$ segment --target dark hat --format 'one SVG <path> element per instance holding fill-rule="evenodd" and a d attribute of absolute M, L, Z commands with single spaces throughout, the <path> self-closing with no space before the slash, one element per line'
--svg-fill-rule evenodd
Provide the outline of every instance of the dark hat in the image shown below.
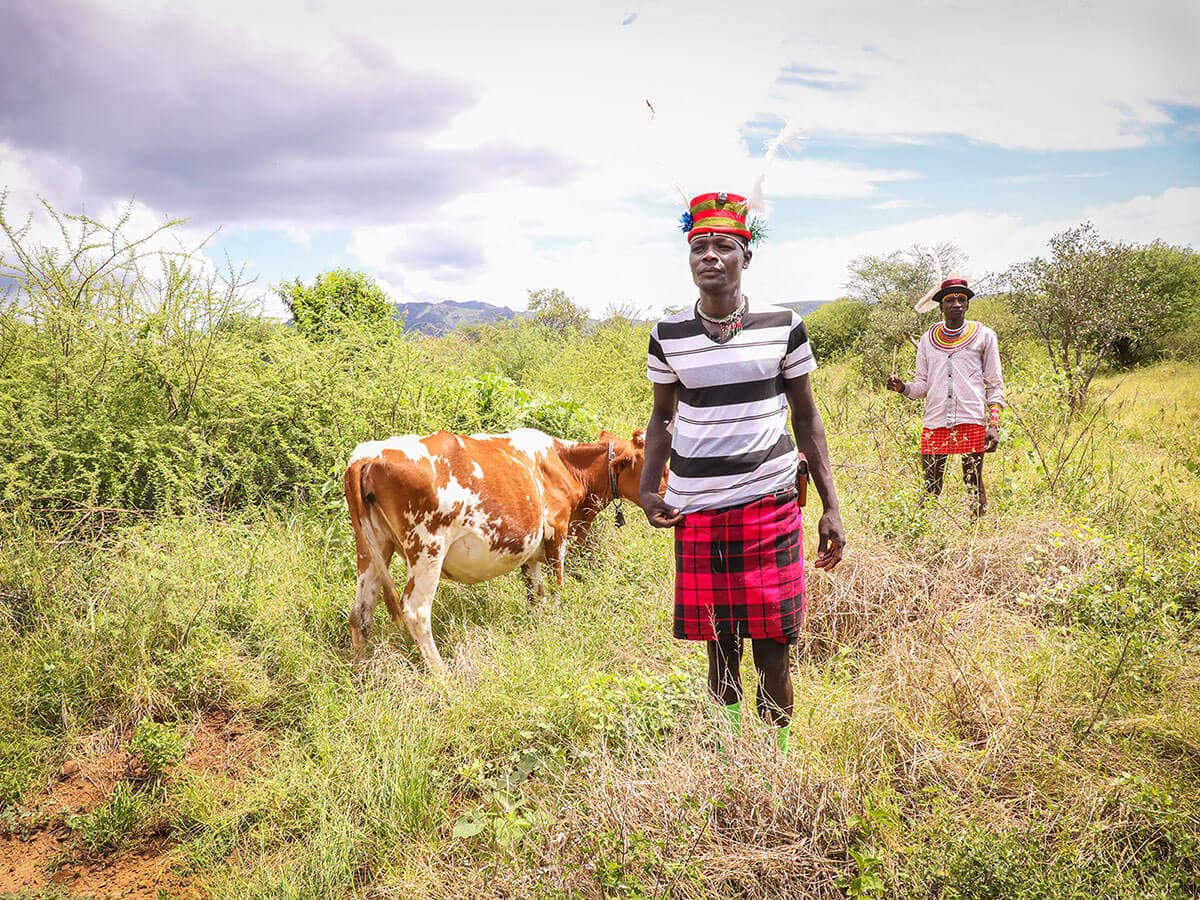
<path fill-rule="evenodd" d="M 967 279 L 960 275 L 952 275 L 951 277 L 942 281 L 940 287 L 930 288 L 928 292 L 915 303 L 914 308 L 918 313 L 925 313 L 933 310 L 939 306 L 941 301 L 946 295 L 954 293 L 961 293 L 966 295 L 969 300 L 975 294 L 968 286 Z"/>

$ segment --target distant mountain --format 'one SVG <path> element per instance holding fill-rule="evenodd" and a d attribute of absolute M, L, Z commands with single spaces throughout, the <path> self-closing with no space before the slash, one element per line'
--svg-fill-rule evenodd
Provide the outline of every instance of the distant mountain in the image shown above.
<path fill-rule="evenodd" d="M 511 319 L 524 315 L 509 308 L 480 301 L 444 301 L 440 302 L 413 302 L 396 304 L 397 315 L 404 317 L 404 331 L 409 332 L 418 332 L 431 335 L 443 335 L 454 331 L 465 325 L 474 324 L 484 324 L 501 320 Z"/>
<path fill-rule="evenodd" d="M 526 317 L 530 314 L 481 301 L 448 301 L 438 302 L 413 302 L 396 304 L 397 316 L 404 316 L 404 331 L 438 336 L 453 332 L 466 325 L 481 324 Z M 777 303 L 776 305 L 794 309 L 804 317 L 828 301 L 805 300 Z M 653 320 L 638 324 L 653 325 Z"/>
<path fill-rule="evenodd" d="M 798 312 L 802 317 L 811 313 L 824 304 L 830 301 L 818 300 L 806 300 L 802 301 L 780 302 L 777 305 L 792 309 Z"/>

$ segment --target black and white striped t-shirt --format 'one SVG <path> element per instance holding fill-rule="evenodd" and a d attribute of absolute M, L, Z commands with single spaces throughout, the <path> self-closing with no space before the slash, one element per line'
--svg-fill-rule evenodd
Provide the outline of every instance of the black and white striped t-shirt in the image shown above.
<path fill-rule="evenodd" d="M 666 502 L 682 512 L 722 508 L 747 502 L 794 486 L 798 455 L 787 428 L 789 409 L 783 381 L 810 373 L 817 366 L 802 318 L 790 309 L 771 306 L 746 311 L 741 332 L 723 344 L 709 336 L 693 307 L 657 323 L 650 334 L 647 375 L 653 383 L 678 384 Z"/>

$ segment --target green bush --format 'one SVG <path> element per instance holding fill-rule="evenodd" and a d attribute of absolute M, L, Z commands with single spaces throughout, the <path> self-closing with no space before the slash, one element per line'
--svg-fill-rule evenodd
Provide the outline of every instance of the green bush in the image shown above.
<path fill-rule="evenodd" d="M 871 305 L 863 301 L 851 298 L 842 298 L 822 305 L 804 317 L 810 340 L 818 359 L 823 360 L 836 359 L 853 351 L 862 333 L 867 329 L 871 316 Z"/>
<path fill-rule="evenodd" d="M 184 755 L 183 741 L 173 727 L 146 718 L 139 722 L 125 746 L 132 760 L 140 767 L 145 770 L 149 778 L 156 780 L 163 778 L 169 769 L 181 761 Z"/>

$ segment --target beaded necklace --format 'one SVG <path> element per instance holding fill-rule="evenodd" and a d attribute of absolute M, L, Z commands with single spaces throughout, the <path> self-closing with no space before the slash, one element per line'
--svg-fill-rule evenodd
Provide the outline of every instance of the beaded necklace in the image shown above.
<path fill-rule="evenodd" d="M 743 326 L 743 317 L 748 305 L 746 296 L 742 295 L 741 301 L 736 309 L 725 317 L 714 317 L 706 314 L 701 308 L 699 299 L 696 304 L 696 312 L 704 321 L 717 326 L 718 332 L 716 339 L 718 343 L 726 342 L 740 332 Z"/>
<path fill-rule="evenodd" d="M 931 330 L 931 341 L 936 348 L 946 351 L 952 351 L 960 349 L 971 343 L 978 333 L 978 322 L 965 321 L 963 325 L 956 329 L 949 329 L 941 322 L 936 323 Z"/>

